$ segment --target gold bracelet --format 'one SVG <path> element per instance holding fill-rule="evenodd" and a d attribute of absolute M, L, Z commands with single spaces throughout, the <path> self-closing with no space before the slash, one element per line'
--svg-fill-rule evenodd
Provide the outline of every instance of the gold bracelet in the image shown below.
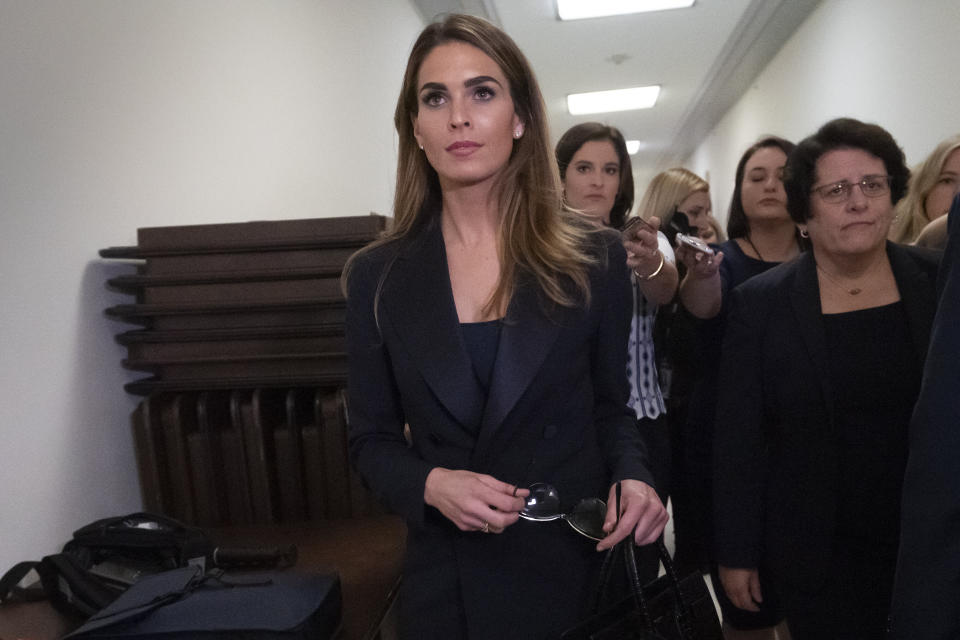
<path fill-rule="evenodd" d="M 660 255 L 660 262 L 658 266 L 650 275 L 644 276 L 640 274 L 633 268 L 633 272 L 637 279 L 644 281 L 650 280 L 659 275 L 664 266 L 665 262 L 664 254 L 662 252 L 658 251 Z"/>

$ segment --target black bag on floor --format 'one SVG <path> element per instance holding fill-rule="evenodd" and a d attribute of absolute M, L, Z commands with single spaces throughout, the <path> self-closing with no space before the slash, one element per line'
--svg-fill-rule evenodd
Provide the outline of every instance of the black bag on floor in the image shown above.
<path fill-rule="evenodd" d="M 68 640 L 91 640 L 99 638 L 118 640 L 155 640 L 177 638 L 212 640 L 323 640 L 334 637 L 341 620 L 341 589 L 338 575 L 305 574 L 292 571 L 227 574 L 217 570 L 205 575 L 196 567 L 185 567 L 145 577 L 126 591 L 109 606 L 89 619 L 83 626 L 67 636 Z"/>
<path fill-rule="evenodd" d="M 60 553 L 47 556 L 41 560 L 18 563 L 0 578 L 0 602 L 48 599 L 57 610 L 72 617 L 87 618 L 107 606 L 141 577 L 185 566 L 198 566 L 202 570 L 212 567 L 266 568 L 291 566 L 296 562 L 297 552 L 293 545 L 278 547 L 223 549 L 215 545 L 203 530 L 161 515 L 140 512 L 98 520 L 75 531 Z"/>
<path fill-rule="evenodd" d="M 204 567 L 213 556 L 214 545 L 202 530 L 157 514 L 133 513 L 128 515 L 101 519 L 76 530 L 61 552 L 44 557 L 39 561 L 19 562 L 0 579 L 0 601 L 48 599 L 57 610 L 67 615 L 86 618 L 107 606 L 142 576 L 193 564 Z M 30 581 L 34 570 L 39 580 Z"/>
<path fill-rule="evenodd" d="M 681 580 L 677 575 L 671 558 L 661 538 L 657 544 L 666 573 L 645 586 L 641 586 L 635 559 L 633 536 L 630 536 L 608 551 L 601 568 L 600 581 L 591 606 L 593 615 L 564 633 L 561 640 L 722 640 L 723 636 L 717 612 L 703 576 L 698 573 L 692 573 Z M 627 594 L 624 598 L 623 580 L 618 580 L 617 566 L 625 570 Z"/>

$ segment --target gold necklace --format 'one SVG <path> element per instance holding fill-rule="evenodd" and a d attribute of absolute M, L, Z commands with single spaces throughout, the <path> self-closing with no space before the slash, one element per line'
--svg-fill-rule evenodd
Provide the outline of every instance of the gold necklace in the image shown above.
<path fill-rule="evenodd" d="M 850 295 L 857 295 L 862 292 L 862 288 L 858 287 L 847 288 L 828 273 L 817 263 L 817 268 L 830 282 Z"/>

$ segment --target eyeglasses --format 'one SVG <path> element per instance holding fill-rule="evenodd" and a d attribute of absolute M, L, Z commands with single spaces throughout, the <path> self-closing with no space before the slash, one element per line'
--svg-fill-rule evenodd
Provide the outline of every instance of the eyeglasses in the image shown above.
<path fill-rule="evenodd" d="M 577 532 L 584 536 L 597 541 L 601 540 L 607 535 L 603 528 L 607 511 L 605 502 L 597 498 L 586 498 L 579 501 L 570 512 L 565 514 L 560 512 L 560 498 L 558 492 L 552 485 L 545 483 L 535 483 L 529 486 L 530 493 L 525 502 L 525 507 L 519 514 L 521 518 L 532 521 L 549 521 L 561 519 Z"/>
<path fill-rule="evenodd" d="M 858 182 L 854 183 L 843 181 L 812 188 L 811 192 L 817 192 L 824 201 L 830 203 L 839 203 L 847 201 L 855 185 L 859 187 L 864 196 L 873 198 L 882 196 L 889 193 L 890 176 L 884 175 L 867 175 Z"/>

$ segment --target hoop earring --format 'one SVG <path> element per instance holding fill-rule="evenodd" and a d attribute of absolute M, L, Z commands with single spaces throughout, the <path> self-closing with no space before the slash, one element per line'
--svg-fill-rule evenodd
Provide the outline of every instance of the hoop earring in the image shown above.
<path fill-rule="evenodd" d="M 808 230 L 804 228 L 800 228 L 799 232 L 802 238 L 807 239 L 809 238 L 809 234 Z"/>

